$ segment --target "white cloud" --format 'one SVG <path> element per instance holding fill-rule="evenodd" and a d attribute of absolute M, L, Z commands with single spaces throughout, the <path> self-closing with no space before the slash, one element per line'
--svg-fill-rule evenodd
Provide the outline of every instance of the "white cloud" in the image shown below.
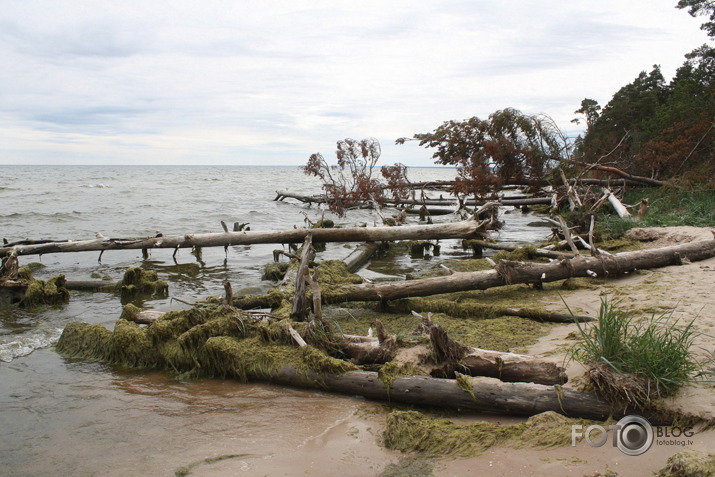
<path fill-rule="evenodd" d="M 411 165 L 431 165 L 430 152 L 412 146 L 393 146 L 394 139 L 433 129 L 446 120 L 487 115 L 506 106 L 550 114 L 567 130 L 581 99 L 587 96 L 605 104 L 616 90 L 655 64 L 661 64 L 665 75 L 672 75 L 687 52 L 706 41 L 698 20 L 675 8 L 675 0 L 538 2 L 525 0 L 502 2 L 455 0 L 443 2 L 413 1 L 285 1 L 239 2 L 137 1 L 53 2 L 28 0 L 21 2 L 0 2 L 0 58 L 5 66 L 0 74 L 0 163 L 131 163 L 302 164 L 312 152 L 322 151 L 328 158 L 338 138 L 375 136 L 382 142 L 384 161 L 401 161 Z"/>

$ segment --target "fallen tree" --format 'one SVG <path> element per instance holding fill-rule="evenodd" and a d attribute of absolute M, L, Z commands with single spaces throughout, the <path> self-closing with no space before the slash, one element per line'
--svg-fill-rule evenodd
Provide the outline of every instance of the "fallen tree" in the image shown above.
<path fill-rule="evenodd" d="M 367 398 L 433 407 L 440 407 L 519 416 L 529 416 L 551 410 L 571 417 L 604 420 L 612 415 L 617 416 L 623 413 L 613 413 L 611 404 L 594 394 L 553 386 L 528 383 L 509 383 L 488 377 L 468 378 L 466 387 L 463 381 L 422 376 L 410 376 L 398 377 L 387 386 L 379 379 L 377 372 L 361 371 L 350 372 L 343 375 L 321 375 L 314 373 L 304 376 L 291 367 L 284 367 L 274 374 L 263 378 L 275 383 L 300 387 L 314 388 L 343 394 L 363 396 Z"/>
<path fill-rule="evenodd" d="M 464 221 L 441 224 L 417 225 L 394 227 L 366 227 L 299 229 L 276 231 L 246 231 L 199 234 L 189 234 L 171 237 L 164 236 L 141 238 L 115 239 L 100 238 L 92 240 L 51 242 L 0 248 L 0 257 L 7 256 L 14 252 L 17 256 L 39 254 L 115 250 L 145 250 L 159 248 L 171 249 L 212 247 L 257 244 L 280 243 L 302 243 L 308 234 L 312 234 L 313 243 L 336 242 L 352 242 L 410 240 L 427 240 L 483 237 L 490 226 L 490 221 L 480 221 L 473 218 Z"/>
<path fill-rule="evenodd" d="M 324 302 L 333 303 L 356 301 L 386 301 L 409 297 L 417 297 L 472 290 L 480 290 L 519 283 L 545 283 L 575 277 L 601 277 L 614 276 L 640 269 L 647 269 L 682 264 L 684 260 L 697 261 L 715 256 L 715 240 L 706 240 L 661 248 L 624 252 L 613 255 L 601 255 L 597 257 L 576 256 L 570 259 L 556 260 L 550 263 L 509 262 L 503 261 L 491 270 L 472 272 L 456 272 L 447 276 L 379 284 L 346 285 L 336 290 L 323 293 Z"/>
<path fill-rule="evenodd" d="M 73 322 L 66 326 L 56 348 L 62 355 L 97 360 L 126 366 L 175 370 L 180 373 L 193 370 L 203 376 L 229 377 L 241 380 L 257 380 L 280 384 L 418 405 L 464 409 L 484 412 L 528 416 L 551 410 L 570 416 L 604 420 L 615 411 L 609 403 L 594 394 L 552 386 L 524 383 L 506 383 L 493 378 L 475 378 L 462 376 L 457 379 L 446 379 L 420 375 L 387 377 L 377 372 L 359 370 L 354 364 L 328 356 L 315 346 L 324 343 L 325 335 L 312 333 L 316 323 L 293 323 L 282 321 L 266 325 L 224 305 L 218 305 L 211 309 L 203 308 L 167 313 L 145 326 L 120 318 L 111 332 L 101 325 Z M 308 345 L 295 346 L 293 336 L 288 332 L 291 327 L 298 330 Z"/>
<path fill-rule="evenodd" d="M 468 206 L 481 206 L 491 202 L 495 203 L 502 206 L 522 206 L 551 204 L 552 200 L 551 197 L 529 197 L 527 198 L 509 199 L 505 198 L 474 200 L 476 199 L 466 199 L 462 201 L 463 205 Z M 383 204 L 408 206 L 411 205 L 444 206 L 455 206 L 459 204 L 459 200 L 455 198 L 401 198 L 397 200 L 389 198 L 383 198 Z M 287 198 L 292 198 L 304 203 L 313 204 L 327 203 L 329 201 L 328 197 L 323 194 L 315 195 L 307 195 L 295 193 L 284 190 L 278 190 L 274 201 L 281 201 Z M 351 206 L 357 206 L 362 202 L 356 202 Z"/>
<path fill-rule="evenodd" d="M 429 335 L 432 351 L 432 359 L 437 362 L 430 371 L 430 376 L 447 378 L 454 376 L 456 372 L 471 376 L 493 377 L 505 382 L 528 382 L 549 385 L 561 385 L 569 381 L 564 369 L 552 362 L 526 355 L 471 347 L 450 338 L 440 325 L 433 323 L 429 312 L 426 316 L 421 316 L 422 320 L 420 327 L 425 334 Z"/>

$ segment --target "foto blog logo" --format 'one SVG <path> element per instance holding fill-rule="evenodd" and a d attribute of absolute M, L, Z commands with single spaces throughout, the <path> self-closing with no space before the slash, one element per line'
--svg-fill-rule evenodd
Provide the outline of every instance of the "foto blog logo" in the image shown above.
<path fill-rule="evenodd" d="M 613 441 L 613 446 L 617 448 L 627 455 L 633 456 L 637 456 L 642 454 L 649 450 L 653 443 L 654 437 L 653 428 L 647 419 L 640 416 L 630 415 L 621 419 L 614 425 L 609 425 L 608 429 L 612 431 Z M 586 427 L 585 432 L 582 425 L 576 425 L 572 426 L 572 446 L 576 445 L 577 439 L 583 437 L 590 446 L 595 447 L 601 447 L 607 442 L 608 438 L 606 427 L 597 424 Z"/>

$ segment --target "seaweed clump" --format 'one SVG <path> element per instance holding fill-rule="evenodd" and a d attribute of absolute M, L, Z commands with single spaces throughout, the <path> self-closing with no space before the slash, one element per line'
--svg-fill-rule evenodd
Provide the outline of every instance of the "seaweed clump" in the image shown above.
<path fill-rule="evenodd" d="M 684 449 L 669 458 L 665 467 L 658 472 L 657 477 L 680 477 L 703 476 L 711 476 L 715 475 L 715 454 L 702 452 L 692 449 Z"/>
<path fill-rule="evenodd" d="M 383 383 L 389 395 L 393 382 L 399 377 L 420 375 L 424 376 L 428 374 L 412 363 L 399 363 L 394 361 L 390 361 L 381 366 L 378 372 L 378 379 Z"/>
<path fill-rule="evenodd" d="M 291 366 L 300 375 L 319 378 L 322 373 L 340 374 L 357 369 L 353 364 L 330 356 L 320 348 L 329 340 L 328 332 L 320 334 L 308 328 L 317 326 L 312 323 L 289 323 L 285 320 L 268 324 L 232 307 L 214 305 L 167 313 L 151 325 L 143 326 L 127 320 L 137 309 L 128 305 L 112 332 L 100 325 L 74 322 L 67 325 L 57 345 L 57 351 L 66 356 L 90 359 L 129 367 L 167 369 L 182 374 L 206 377 L 234 377 L 243 381 L 272 378 L 286 366 Z M 293 345 L 289 332 L 289 325 L 294 326 L 310 344 L 300 348 Z"/>
<path fill-rule="evenodd" d="M 158 279 L 158 275 L 156 271 L 144 270 L 138 267 L 132 267 L 126 270 L 121 285 L 121 294 L 122 300 L 126 300 L 140 294 L 149 295 L 157 295 L 168 296 L 168 286 L 167 282 Z"/>
<path fill-rule="evenodd" d="M 61 274 L 46 281 L 35 279 L 32 275 L 29 268 L 21 267 L 18 271 L 18 280 L 29 283 L 23 297 L 20 302 L 20 306 L 27 308 L 35 308 L 42 305 L 56 305 L 68 302 L 70 296 L 69 291 L 65 288 L 66 280 L 65 275 Z"/>
<path fill-rule="evenodd" d="M 279 281 L 283 279 L 291 264 L 284 262 L 272 262 L 265 265 L 263 271 L 262 276 L 262 280 Z"/>
<path fill-rule="evenodd" d="M 479 455 L 494 445 L 503 445 L 515 448 L 529 447 L 543 449 L 571 445 L 572 441 L 572 424 L 589 425 L 595 421 L 569 418 L 552 411 L 548 411 L 531 417 L 525 422 L 513 424 L 502 424 L 483 421 L 479 421 L 469 424 L 457 424 L 449 420 L 432 418 L 415 411 L 394 411 L 387 416 L 387 426 L 383 436 L 384 444 L 388 448 L 405 452 L 417 452 L 430 456 L 474 457 Z"/>
<path fill-rule="evenodd" d="M 495 256 L 495 261 L 503 260 L 510 261 L 526 261 L 533 260 L 538 258 L 537 252 L 537 248 L 534 246 L 525 246 L 516 249 L 512 251 L 508 251 L 504 250 L 498 252 Z"/>

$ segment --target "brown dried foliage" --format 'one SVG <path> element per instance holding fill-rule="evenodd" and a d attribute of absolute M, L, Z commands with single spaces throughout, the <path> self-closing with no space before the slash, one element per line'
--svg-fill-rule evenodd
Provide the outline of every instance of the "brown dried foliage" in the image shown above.
<path fill-rule="evenodd" d="M 310 156 L 307 164 L 302 168 L 305 174 L 317 177 L 322 179 L 329 209 L 342 217 L 349 207 L 364 203 L 375 203 L 379 205 L 384 205 L 387 199 L 386 191 L 391 193 L 393 200 L 397 201 L 406 196 L 409 190 L 409 182 L 406 177 L 407 167 L 401 164 L 381 167 L 381 174 L 387 183 L 380 182 L 375 169 L 381 153 L 380 144 L 376 139 L 370 138 L 359 141 L 348 138 L 337 142 L 337 148 L 336 152 L 337 164 L 331 166 L 319 152 Z"/>

